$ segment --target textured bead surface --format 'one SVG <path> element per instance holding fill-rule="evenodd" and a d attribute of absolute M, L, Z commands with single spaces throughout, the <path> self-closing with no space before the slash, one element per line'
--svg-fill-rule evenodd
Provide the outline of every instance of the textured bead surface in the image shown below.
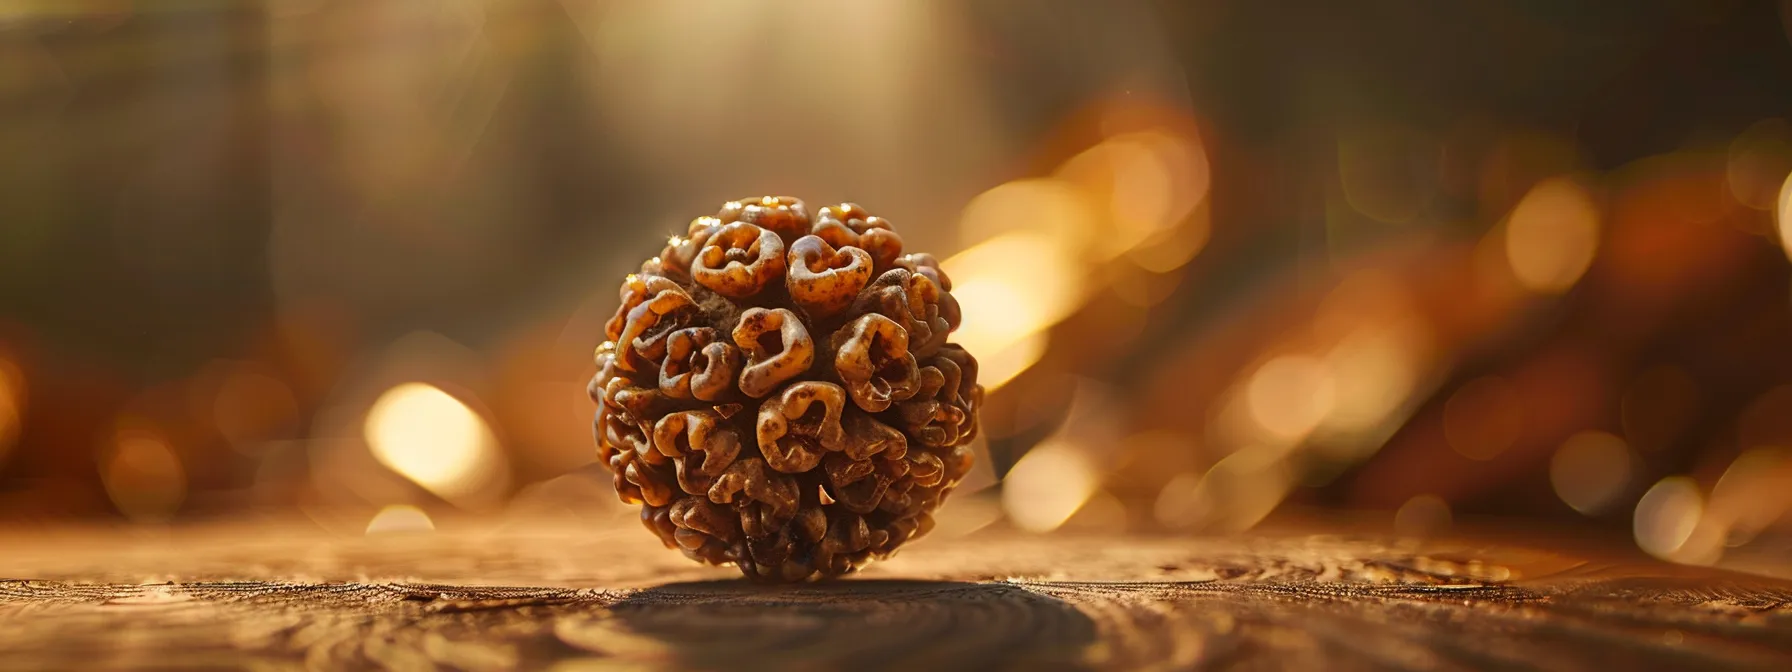
<path fill-rule="evenodd" d="M 588 392 L 597 405 L 594 427 L 600 461 L 612 471 L 620 499 L 641 506 L 641 521 L 667 545 L 700 562 L 737 565 L 750 578 L 775 581 L 811 580 L 852 572 L 932 529 L 932 513 L 970 469 L 981 394 L 975 358 L 947 340 L 962 318 L 949 281 L 932 255 L 907 252 L 890 223 L 854 204 L 822 207 L 812 219 L 803 201 L 789 197 L 762 197 L 726 203 L 715 216 L 699 218 L 622 284 L 618 312 L 607 324 Z"/>

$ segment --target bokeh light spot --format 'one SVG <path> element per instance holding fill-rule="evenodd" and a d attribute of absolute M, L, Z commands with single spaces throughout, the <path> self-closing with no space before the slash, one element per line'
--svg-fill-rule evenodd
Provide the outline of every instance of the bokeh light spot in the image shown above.
<path fill-rule="evenodd" d="M 1166 274 L 1185 266 L 1203 249 L 1209 240 L 1212 230 L 1211 211 L 1203 205 L 1195 214 L 1170 231 L 1154 237 L 1135 247 L 1127 253 L 1127 258 L 1140 268 L 1153 273 Z"/>
<path fill-rule="evenodd" d="M 1264 363 L 1251 377 L 1246 390 L 1248 408 L 1253 419 L 1262 429 L 1280 438 L 1289 439 L 1301 437 L 1311 431 L 1332 411 L 1334 404 L 1334 378 L 1329 366 L 1321 359 L 1302 355 L 1290 355 L 1276 358 Z"/>
<path fill-rule="evenodd" d="M 1788 255 L 1792 255 L 1792 174 L 1788 174 L 1780 190 L 1776 212 L 1777 228 L 1782 246 L 1786 251 Z"/>
<path fill-rule="evenodd" d="M 1058 177 L 1083 187 L 1093 195 L 1096 202 L 1105 202 L 1107 222 L 1111 225 L 1101 245 L 1111 253 L 1129 248 L 1171 222 L 1172 179 L 1167 166 L 1146 143 L 1130 138 L 1122 137 L 1107 140 L 1072 158 L 1059 168 Z"/>
<path fill-rule="evenodd" d="M 1782 182 L 1792 170 L 1792 126 L 1783 119 L 1775 118 L 1757 122 L 1735 138 L 1729 147 L 1727 169 L 1728 184 L 1732 195 L 1739 203 L 1757 210 L 1771 210 L 1775 208 Z"/>
<path fill-rule="evenodd" d="M 1094 493 L 1098 485 L 1098 477 L 1088 457 L 1069 444 L 1047 443 L 1036 447 L 1015 464 L 1003 481 L 1002 500 L 1007 517 L 1020 529 L 1033 532 L 1048 532 L 1059 527 L 1082 507 Z"/>
<path fill-rule="evenodd" d="M 1395 511 L 1394 524 L 1396 533 L 1403 536 L 1416 537 L 1432 536 L 1446 531 L 1452 525 L 1452 513 L 1449 504 L 1438 496 L 1428 494 L 1413 496 Z"/>
<path fill-rule="evenodd" d="M 1174 476 L 1163 486 L 1154 502 L 1153 514 L 1157 521 L 1166 528 L 1179 530 L 1191 528 L 1199 524 L 1211 505 L 1204 497 L 1205 491 L 1199 488 L 1202 480 L 1201 473 L 1186 472 Z"/>
<path fill-rule="evenodd" d="M 120 512 L 133 520 L 144 522 L 159 522 L 168 520 L 177 512 L 186 497 L 187 485 L 186 473 L 178 457 L 161 437 L 146 432 L 130 431 L 120 433 L 114 444 L 100 457 L 102 482 L 109 497 Z"/>
<path fill-rule="evenodd" d="M 1565 291 L 1581 278 L 1593 260 L 1599 241 L 1599 210 L 1592 196 L 1585 188 L 1566 178 L 1556 178 L 1539 183 L 1516 206 L 1506 224 L 1506 250 L 1509 264 L 1517 280 L 1531 290 L 1544 293 L 1559 293 Z"/>
<path fill-rule="evenodd" d="M 369 522 L 364 533 L 369 537 L 383 534 L 429 532 L 435 530 L 435 525 L 426 512 L 414 506 L 408 505 L 390 505 L 380 510 Z"/>
<path fill-rule="evenodd" d="M 1255 526 L 1274 511 L 1287 495 L 1294 482 L 1284 451 L 1260 446 L 1244 448 L 1220 460 L 1206 474 L 1197 488 L 1199 501 L 1212 502 L 1202 526 L 1227 531 L 1242 531 Z"/>
<path fill-rule="evenodd" d="M 995 391 L 1039 361 L 1045 352 L 1049 339 L 1045 332 L 1039 331 L 1024 337 L 995 352 L 979 357 L 979 381 L 988 393 Z"/>
<path fill-rule="evenodd" d="M 22 427 L 26 397 L 26 380 L 19 368 L 6 360 L 0 357 L 0 466 L 4 465 L 7 457 L 22 431 Z"/>
<path fill-rule="evenodd" d="M 1724 531 L 1724 545 L 1735 548 L 1748 543 L 1792 509 L 1792 468 L 1792 454 L 1785 448 L 1755 448 L 1737 456 L 1711 490 L 1711 501 L 1704 512 L 1704 523 Z"/>
<path fill-rule="evenodd" d="M 994 238 L 947 259 L 941 266 L 953 280 L 952 294 L 961 306 L 964 320 L 953 339 L 969 352 L 994 353 L 1058 322 L 1080 303 L 1082 280 L 1078 265 L 1064 255 L 1060 246 L 1050 239 L 1037 234 L 1017 233 Z"/>
<path fill-rule="evenodd" d="M 1792 505 L 1792 498 L 1786 495 L 1792 491 L 1792 456 L 1784 447 L 1748 449 L 1736 458 L 1713 487 L 1703 523 L 1724 532 L 1724 544 L 1730 546 L 1739 546 L 1747 543 L 1781 518 Z"/>
<path fill-rule="evenodd" d="M 959 230 L 962 242 L 969 246 L 1010 234 L 1032 234 L 1073 246 L 1086 235 L 1097 218 L 1087 198 L 1070 183 L 1053 179 L 1029 179 L 1004 183 L 986 191 L 971 200 L 961 213 Z"/>
<path fill-rule="evenodd" d="M 1104 491 L 1097 491 L 1082 506 L 1059 527 L 1060 530 L 1112 535 L 1125 532 L 1127 528 L 1128 518 L 1125 504 L 1114 494 Z"/>
<path fill-rule="evenodd" d="M 1629 487 L 1634 467 L 1630 449 L 1622 439 L 1608 433 L 1594 431 L 1575 434 L 1563 443 L 1552 457 L 1549 474 L 1553 489 L 1562 501 L 1583 514 L 1594 515 L 1606 510 Z"/>
<path fill-rule="evenodd" d="M 430 491 L 451 501 L 477 494 L 491 486 L 502 470 L 493 435 L 481 417 L 464 403 L 434 386 L 412 382 L 392 387 L 376 401 L 368 413 L 365 426 L 365 435 L 374 456 L 382 464 Z"/>
<path fill-rule="evenodd" d="M 1670 559 L 1691 537 L 1702 516 L 1703 502 L 1698 486 L 1690 477 L 1675 476 L 1662 479 L 1646 492 L 1636 506 L 1633 524 L 1635 541 L 1641 549 L 1655 556 Z"/>
<path fill-rule="evenodd" d="M 1323 426 L 1328 430 L 1343 433 L 1363 432 L 1380 426 L 1408 399 L 1417 383 L 1419 373 L 1416 355 L 1425 351 L 1427 338 L 1419 324 L 1409 322 L 1366 325 L 1346 335 L 1327 355 L 1325 360 L 1335 376 L 1335 403 Z"/>
<path fill-rule="evenodd" d="M 1076 235 L 1089 242 L 1083 251 L 1100 259 L 1112 258 L 1167 234 L 1199 234 L 1203 239 L 1206 232 L 1176 231 L 1176 227 L 1206 196 L 1211 181 L 1205 154 L 1195 140 L 1171 132 L 1151 131 L 1114 135 L 1062 164 L 1055 176 L 1080 190 L 1098 220 Z"/>

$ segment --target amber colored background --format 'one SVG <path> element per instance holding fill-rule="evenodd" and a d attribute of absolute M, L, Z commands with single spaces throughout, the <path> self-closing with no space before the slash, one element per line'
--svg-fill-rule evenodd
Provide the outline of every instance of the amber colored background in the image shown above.
<path fill-rule="evenodd" d="M 1785 234 L 1792 231 L 1792 3 L 1736 0 L 1190 1 L 830 0 L 0 0 L 0 521 L 11 528 L 112 520 L 147 528 L 188 521 L 300 515 L 341 534 L 482 520 L 574 520 L 623 514 L 593 466 L 584 380 L 619 278 L 689 220 L 730 199 L 764 192 L 862 204 L 894 221 L 911 247 L 944 257 L 968 317 L 958 338 L 985 361 L 984 469 L 954 502 L 958 525 L 1212 533 L 1248 529 L 1283 516 L 1342 515 L 1409 535 L 1443 534 L 1487 521 L 1537 534 L 1606 537 L 1673 561 L 1792 573 L 1792 300 Z"/>

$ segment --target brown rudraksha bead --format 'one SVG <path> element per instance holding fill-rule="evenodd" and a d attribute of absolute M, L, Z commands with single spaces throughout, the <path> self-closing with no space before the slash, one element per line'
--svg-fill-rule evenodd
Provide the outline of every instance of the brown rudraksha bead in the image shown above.
<path fill-rule="evenodd" d="M 776 581 L 810 580 L 850 573 L 932 529 L 932 513 L 970 469 L 981 395 L 975 359 L 947 338 L 962 319 L 949 282 L 933 255 L 904 252 L 902 240 L 887 221 L 852 203 L 820 208 L 813 218 L 800 199 L 765 196 L 726 203 L 715 216 L 701 217 L 622 283 L 619 309 L 607 325 L 588 393 L 598 406 L 594 423 L 599 459 L 613 472 L 619 498 L 641 506 L 642 522 L 667 545 L 700 562 L 737 565 L 748 578 Z"/>

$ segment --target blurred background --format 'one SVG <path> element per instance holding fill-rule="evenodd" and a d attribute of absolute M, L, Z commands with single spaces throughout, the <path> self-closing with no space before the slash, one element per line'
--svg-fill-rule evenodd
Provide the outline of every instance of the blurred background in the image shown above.
<path fill-rule="evenodd" d="M 628 516 L 595 465 L 585 384 L 621 277 L 722 201 L 765 193 L 861 203 L 894 222 L 911 248 L 942 257 L 967 316 L 957 339 L 981 359 L 988 393 L 979 471 L 946 508 L 941 536 L 998 524 L 1032 532 L 1223 533 L 1318 517 L 1416 537 L 1459 533 L 1487 520 L 1540 537 L 1603 539 L 1674 561 L 1792 575 L 1792 123 L 1792 2 L 1736 0 L 1279 0 L 675 0 L 0 0 L 0 530 L 110 521 L 139 529 L 201 520 L 292 517 L 346 535 L 485 520 L 582 522 Z"/>

